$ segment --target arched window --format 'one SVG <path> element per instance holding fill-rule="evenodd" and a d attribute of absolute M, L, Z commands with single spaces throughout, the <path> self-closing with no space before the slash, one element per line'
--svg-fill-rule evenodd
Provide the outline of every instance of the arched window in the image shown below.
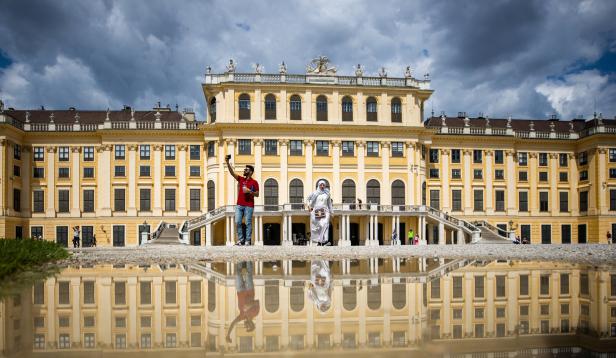
<path fill-rule="evenodd" d="M 378 284 L 373 286 L 369 286 L 367 289 L 367 302 L 368 306 L 371 310 L 375 310 L 380 308 L 381 304 L 381 287 L 380 283 Z"/>
<path fill-rule="evenodd" d="M 216 98 L 212 98 L 210 102 L 209 109 L 210 118 L 210 122 L 213 123 L 216 121 Z"/>
<path fill-rule="evenodd" d="M 422 194 L 421 192 L 422 198 L 422 205 L 426 205 L 426 184 L 425 180 L 422 184 Z"/>
<path fill-rule="evenodd" d="M 209 180 L 207 183 L 207 208 L 208 212 L 213 210 L 216 208 L 215 205 L 215 185 L 213 181 Z"/>
<path fill-rule="evenodd" d="M 391 121 L 394 122 L 402 122 L 402 105 L 400 99 L 396 97 L 392 99 L 391 104 Z"/>
<path fill-rule="evenodd" d="M 354 283 L 352 286 L 346 287 L 348 286 L 343 286 L 343 306 L 345 310 L 350 311 L 355 309 L 357 304 L 357 293 L 356 295 L 357 289 Z"/>
<path fill-rule="evenodd" d="M 373 179 L 368 181 L 367 186 L 367 192 L 366 197 L 367 203 L 376 204 L 380 204 L 380 184 L 377 180 Z"/>
<path fill-rule="evenodd" d="M 277 281 L 265 281 L 265 308 L 267 312 L 272 313 L 278 311 L 279 305 L 279 286 Z"/>
<path fill-rule="evenodd" d="M 249 120 L 250 118 L 250 97 L 249 95 L 244 93 L 239 96 L 239 119 L 242 120 Z"/>
<path fill-rule="evenodd" d="M 265 119 L 276 119 L 276 98 L 273 94 L 269 94 L 265 96 Z"/>
<path fill-rule="evenodd" d="M 301 120 L 301 97 L 298 95 L 292 95 L 290 99 L 290 119 L 293 120 Z"/>
<path fill-rule="evenodd" d="M 277 210 L 278 200 L 278 184 L 276 180 L 272 178 L 270 178 L 265 181 L 264 186 L 264 198 L 265 210 Z"/>
<path fill-rule="evenodd" d="M 290 306 L 293 311 L 298 312 L 302 311 L 304 307 L 304 282 L 293 282 L 290 291 Z"/>
<path fill-rule="evenodd" d="M 347 96 L 344 96 L 342 100 L 342 121 L 353 121 L 353 102 L 351 97 Z"/>
<path fill-rule="evenodd" d="M 405 205 L 405 185 L 403 181 L 399 180 L 395 180 L 391 185 L 391 193 L 392 197 L 391 199 L 392 205 L 401 205 L 401 206 Z"/>
<path fill-rule="evenodd" d="M 395 309 L 403 309 L 406 304 L 406 284 L 402 283 L 397 283 L 399 284 L 392 284 L 392 304 Z"/>
<path fill-rule="evenodd" d="M 328 110 L 327 105 L 328 107 L 326 95 L 325 97 L 324 95 L 319 95 L 316 100 L 317 121 L 327 121 L 328 119 Z"/>
<path fill-rule="evenodd" d="M 342 203 L 355 203 L 356 199 L 356 186 L 353 180 L 349 179 L 347 179 L 343 181 L 342 186 Z"/>
<path fill-rule="evenodd" d="M 367 121 L 377 121 L 378 118 L 377 113 L 377 102 L 375 98 L 373 97 L 368 97 L 367 102 L 366 100 L 366 105 Z"/>
<path fill-rule="evenodd" d="M 289 189 L 289 201 L 292 205 L 292 209 L 303 209 L 303 199 L 304 195 L 303 190 L 303 182 L 299 179 L 294 179 L 290 182 Z"/>
<path fill-rule="evenodd" d="M 216 308 L 216 286 L 215 281 L 211 280 L 207 280 L 207 288 L 208 306 L 208 310 L 209 312 L 213 312 Z"/>

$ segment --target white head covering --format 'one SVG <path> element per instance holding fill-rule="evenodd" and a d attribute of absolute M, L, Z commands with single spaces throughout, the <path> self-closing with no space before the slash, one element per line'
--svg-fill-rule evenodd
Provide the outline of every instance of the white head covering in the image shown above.
<path fill-rule="evenodd" d="M 333 209 L 331 201 L 331 197 L 329 188 L 327 188 L 327 182 L 322 179 L 317 182 L 317 186 L 316 190 L 309 195 L 307 200 L 308 202 L 309 207 L 313 208 L 315 205 L 318 196 L 324 194 L 328 195 L 328 209 L 330 213 L 333 213 Z M 320 184 L 322 183 L 326 186 L 324 189 L 320 189 Z"/>

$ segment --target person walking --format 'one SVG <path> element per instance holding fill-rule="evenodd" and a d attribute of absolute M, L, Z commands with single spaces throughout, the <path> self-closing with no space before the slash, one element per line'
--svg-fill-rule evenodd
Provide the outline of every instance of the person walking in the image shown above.
<path fill-rule="evenodd" d="M 97 245 L 96 234 L 93 234 L 92 239 L 91 247 L 92 245 L 92 247 L 96 247 Z"/>
<path fill-rule="evenodd" d="M 612 236 L 610 232 L 611 231 L 607 231 L 607 242 L 608 244 L 612 244 Z"/>
<path fill-rule="evenodd" d="M 333 208 L 329 189 L 327 188 L 324 180 L 319 180 L 317 184 L 317 189 L 308 196 L 307 203 L 310 211 L 311 231 L 311 241 L 319 246 L 326 246 L 331 245 L 328 234 L 329 230 L 330 218 L 333 214 Z"/>
<path fill-rule="evenodd" d="M 408 240 L 408 244 L 413 245 L 414 245 L 414 239 L 415 235 L 413 230 L 414 229 L 410 228 L 407 235 Z"/>
<path fill-rule="evenodd" d="M 225 159 L 227 167 L 231 175 L 235 178 L 238 183 L 238 194 L 235 215 L 235 222 L 237 235 L 238 239 L 235 245 L 245 245 L 247 246 L 251 244 L 252 228 L 252 219 L 254 208 L 254 198 L 259 196 L 259 186 L 257 181 L 252 178 L 254 171 L 254 167 L 251 165 L 246 165 L 243 172 L 243 176 L 237 175 L 229 163 L 231 156 L 227 155 Z M 242 228 L 242 219 L 244 219 L 246 227 L 245 234 Z"/>
<path fill-rule="evenodd" d="M 79 230 L 79 226 L 74 226 L 73 229 L 73 247 L 75 248 L 79 248 L 80 246 Z"/>

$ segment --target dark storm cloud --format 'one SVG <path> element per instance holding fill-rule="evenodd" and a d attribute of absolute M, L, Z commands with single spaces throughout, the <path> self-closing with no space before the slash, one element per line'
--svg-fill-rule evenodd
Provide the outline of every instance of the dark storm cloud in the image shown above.
<path fill-rule="evenodd" d="M 0 49 L 5 65 L 0 67 L 0 96 L 7 104 L 17 107 L 35 107 L 44 103 L 47 107 L 118 108 L 124 103 L 146 109 L 158 101 L 192 107 L 203 117 L 204 101 L 200 86 L 205 68 L 209 64 L 215 72 L 222 72 L 229 58 L 235 58 L 241 71 L 249 72 L 257 62 L 265 66 L 266 72 L 275 72 L 283 59 L 292 73 L 303 73 L 306 63 L 316 55 L 327 55 L 343 74 L 351 74 L 356 63 L 364 65 L 366 73 L 375 74 L 384 65 L 390 76 L 400 76 L 409 64 L 418 78 L 428 71 L 432 76 L 435 93 L 428 107 L 453 113 L 459 111 L 482 112 L 495 116 L 505 115 L 542 117 L 555 112 L 565 116 L 591 112 L 595 99 L 602 112 L 616 114 L 613 56 L 605 55 L 616 47 L 616 27 L 609 14 L 616 13 L 616 1 L 580 1 L 391 1 L 387 2 L 327 1 L 232 1 L 91 1 L 13 1 L 5 2 L 0 13 Z"/>

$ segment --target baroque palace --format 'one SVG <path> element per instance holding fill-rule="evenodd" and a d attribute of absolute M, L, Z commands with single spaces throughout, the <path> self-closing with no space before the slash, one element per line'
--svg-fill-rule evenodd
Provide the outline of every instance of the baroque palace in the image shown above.
<path fill-rule="evenodd" d="M 288 74 L 284 62 L 276 74 L 264 74 L 258 65 L 253 73 L 238 73 L 232 60 L 221 75 L 207 70 L 203 89 L 208 109 L 206 122 L 197 121 L 191 110 L 180 111 L 159 106 L 150 111 L 136 111 L 128 107 L 118 111 L 34 110 L 0 109 L 0 237 L 38 237 L 67 244 L 73 226 L 80 226 L 83 244 L 87 246 L 95 234 L 98 245 L 135 246 L 172 229 L 180 242 L 196 245 L 226 245 L 234 243 L 233 212 L 238 188 L 224 166 L 224 156 L 231 153 L 233 166 L 253 165 L 262 191 L 256 202 L 253 233 L 255 245 L 303 244 L 309 229 L 309 215 L 303 203 L 320 178 L 330 184 L 335 209 L 329 240 L 338 245 L 386 245 L 396 236 L 408 245 L 406 234 L 411 227 L 425 244 L 452 244 L 519 237 L 538 243 L 606 243 L 606 232 L 616 232 L 616 120 L 596 117 L 589 120 L 468 118 L 465 113 L 424 119 L 424 103 L 432 93 L 429 78 L 416 79 L 408 68 L 403 77 L 390 77 L 383 68 L 377 77 L 365 76 L 359 64 L 353 76 L 338 75 L 325 57 L 319 57 L 300 75 Z"/>

